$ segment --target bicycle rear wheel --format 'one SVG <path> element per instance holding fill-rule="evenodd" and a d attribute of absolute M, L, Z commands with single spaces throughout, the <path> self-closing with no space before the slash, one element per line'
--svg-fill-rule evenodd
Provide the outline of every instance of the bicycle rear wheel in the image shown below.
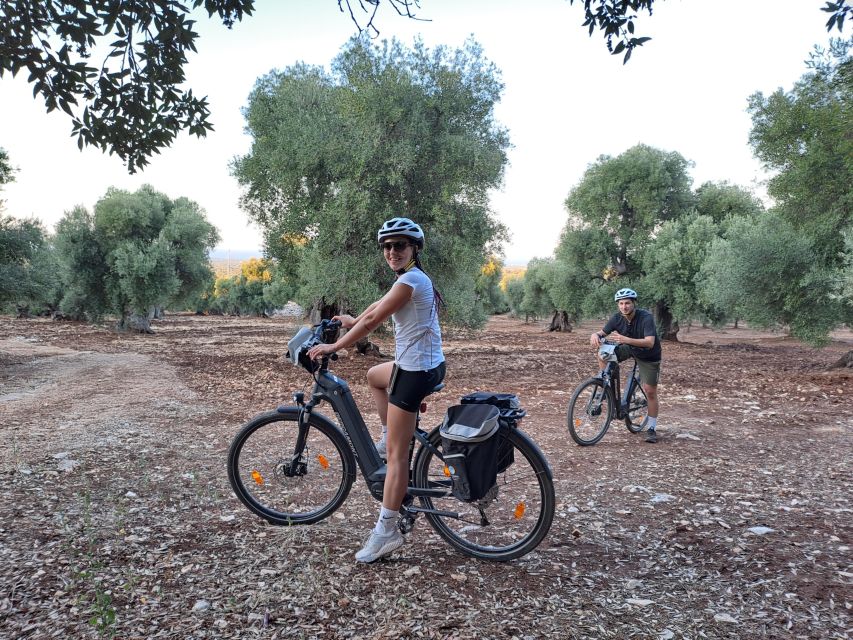
<path fill-rule="evenodd" d="M 626 427 L 633 433 L 638 433 L 644 430 L 648 424 L 648 401 L 646 395 L 639 382 L 635 382 L 634 388 L 628 401 L 625 418 Z"/>
<path fill-rule="evenodd" d="M 605 434 L 613 417 L 614 411 L 614 405 L 612 395 L 609 390 L 599 378 L 590 378 L 579 385 L 574 392 L 568 406 L 567 419 L 569 432 L 574 441 L 581 446 L 588 446 L 596 444 Z"/>
<path fill-rule="evenodd" d="M 446 489 L 446 497 L 420 497 L 421 507 L 457 514 L 457 517 L 432 513 L 425 514 L 429 523 L 442 538 L 462 553 L 477 558 L 498 561 L 507 561 L 523 556 L 537 547 L 550 529 L 555 509 L 555 496 L 552 475 L 546 459 L 537 446 L 520 430 L 503 426 L 498 437 L 507 437 L 513 448 L 514 462 L 498 474 L 496 484 L 482 500 L 472 503 L 461 502 L 451 495 L 451 481 L 443 461 L 427 447 L 420 447 L 414 462 L 413 480 L 416 487 Z M 429 441 L 437 450 L 441 450 L 441 439 L 437 427 L 429 435 Z"/>
<path fill-rule="evenodd" d="M 355 477 L 355 461 L 340 430 L 324 416 L 313 413 L 309 416 L 307 428 L 300 434 L 298 407 L 288 407 L 282 412 L 270 412 L 258 416 L 243 427 L 231 444 L 227 464 L 229 481 L 237 497 L 253 512 L 275 525 L 310 524 L 326 518 L 338 508 L 347 497 Z"/>

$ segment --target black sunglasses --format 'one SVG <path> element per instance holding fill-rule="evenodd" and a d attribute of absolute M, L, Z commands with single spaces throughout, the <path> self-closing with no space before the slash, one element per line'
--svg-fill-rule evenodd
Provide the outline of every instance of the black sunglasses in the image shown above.
<path fill-rule="evenodd" d="M 379 243 L 379 248 L 386 252 L 389 252 L 393 249 L 398 252 L 402 252 L 405 248 L 411 245 L 411 243 L 406 241 L 397 241 L 391 242 Z"/>

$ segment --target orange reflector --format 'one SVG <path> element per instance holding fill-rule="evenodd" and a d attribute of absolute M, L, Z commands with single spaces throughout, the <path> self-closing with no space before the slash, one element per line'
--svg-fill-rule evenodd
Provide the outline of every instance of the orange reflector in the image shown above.
<path fill-rule="evenodd" d="M 258 485 L 262 485 L 264 484 L 264 480 L 260 473 L 256 470 L 251 471 L 251 475 L 254 480 Z"/>
<path fill-rule="evenodd" d="M 526 511 L 526 506 L 524 502 L 519 502 L 516 507 L 514 511 L 514 515 L 515 519 L 521 519 Z"/>
<path fill-rule="evenodd" d="M 329 461 L 324 455 L 320 454 L 317 457 L 319 463 L 324 469 L 328 469 L 330 465 Z"/>
<path fill-rule="evenodd" d="M 451 473 L 448 467 L 445 465 L 443 469 L 444 474 L 446 477 L 450 477 L 451 475 Z"/>
<path fill-rule="evenodd" d="M 575 422 L 575 426 L 577 427 L 581 426 L 582 422 L 582 420 L 578 418 L 576 418 L 574 422 Z"/>

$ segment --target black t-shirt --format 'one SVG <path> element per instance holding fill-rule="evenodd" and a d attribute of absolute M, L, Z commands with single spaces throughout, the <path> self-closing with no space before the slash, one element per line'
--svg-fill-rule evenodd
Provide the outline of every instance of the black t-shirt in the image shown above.
<path fill-rule="evenodd" d="M 655 336 L 654 346 L 649 349 L 636 347 L 629 345 L 632 355 L 639 360 L 654 362 L 660 361 L 662 352 L 660 341 L 657 335 L 654 319 L 651 313 L 642 309 L 636 309 L 632 321 L 628 322 L 624 316 L 618 312 L 613 315 L 604 326 L 603 331 L 607 334 L 617 330 L 621 335 L 631 338 L 641 339 L 651 335 Z"/>

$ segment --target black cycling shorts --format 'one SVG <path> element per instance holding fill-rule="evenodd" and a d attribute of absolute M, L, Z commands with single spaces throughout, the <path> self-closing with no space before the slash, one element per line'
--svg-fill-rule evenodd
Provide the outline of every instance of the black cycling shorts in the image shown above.
<path fill-rule="evenodd" d="M 445 361 L 429 371 L 409 371 L 395 367 L 396 375 L 392 374 L 392 378 L 388 401 L 395 406 L 412 413 L 417 412 L 424 398 L 431 393 L 435 386 L 443 381 L 446 371 Z"/>

